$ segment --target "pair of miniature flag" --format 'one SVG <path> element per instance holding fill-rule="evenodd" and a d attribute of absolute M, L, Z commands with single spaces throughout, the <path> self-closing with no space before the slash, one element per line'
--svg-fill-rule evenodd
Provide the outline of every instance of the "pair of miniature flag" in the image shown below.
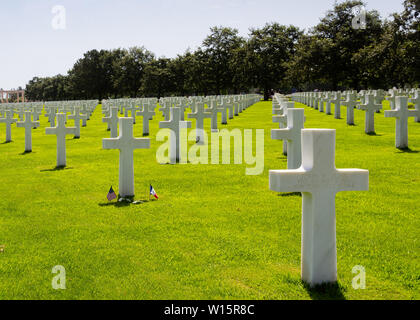
<path fill-rule="evenodd" d="M 107 196 L 108 201 L 112 201 L 112 200 L 117 198 L 117 196 L 115 192 L 111 185 L 111 187 Z M 150 187 L 149 194 L 153 196 L 157 199 L 158 199 L 158 195 L 157 194 L 151 184 Z"/>

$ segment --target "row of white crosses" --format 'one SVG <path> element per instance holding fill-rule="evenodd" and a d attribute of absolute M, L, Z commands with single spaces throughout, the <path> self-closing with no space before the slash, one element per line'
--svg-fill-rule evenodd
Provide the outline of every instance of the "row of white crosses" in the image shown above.
<path fill-rule="evenodd" d="M 172 164 L 180 161 L 180 154 L 179 150 L 180 146 L 179 135 L 183 125 L 187 128 L 191 128 L 191 122 L 185 120 L 185 110 L 190 109 L 193 113 L 188 113 L 188 118 L 196 119 L 196 134 L 198 143 L 204 143 L 204 120 L 207 118 L 211 119 L 211 125 L 212 131 L 218 131 L 218 113 L 222 113 L 222 124 L 227 124 L 227 113 L 229 110 L 229 119 L 232 119 L 248 107 L 256 102 L 260 99 L 260 95 L 238 95 L 234 96 L 187 97 L 166 97 L 159 100 L 160 109 L 165 120 L 160 123 L 160 128 L 168 128 L 172 130 L 174 135 L 170 140 L 170 160 Z M 153 98 L 145 98 L 143 99 L 127 99 L 107 100 L 103 101 L 102 110 L 104 115 L 103 122 L 108 123 L 108 128 L 111 132 L 111 138 L 116 138 L 118 134 L 118 112 L 124 113 L 125 117 L 129 116 L 128 111 L 131 111 L 131 116 L 134 124 L 136 115 L 143 116 L 143 136 L 149 135 L 149 122 L 155 114 L 155 110 L 157 103 L 157 99 Z"/>
<path fill-rule="evenodd" d="M 105 115 L 109 112 L 109 116 L 105 117 L 103 121 L 110 124 L 111 138 L 103 139 L 103 149 L 119 149 L 119 195 L 123 198 L 134 197 L 134 172 L 133 151 L 136 149 L 146 149 L 150 148 L 150 139 L 146 138 L 135 138 L 133 130 L 134 121 L 133 117 L 124 117 L 118 118 L 117 112 L 126 109 L 114 106 L 115 101 L 108 100 L 103 102 L 103 111 Z M 180 130 L 183 128 L 191 128 L 191 121 L 185 121 L 182 115 L 185 110 L 184 105 L 187 105 L 195 111 L 196 118 L 199 123 L 202 119 L 201 116 L 196 117 L 203 114 L 204 103 L 207 99 L 192 97 L 188 98 L 178 97 L 173 97 L 166 99 L 161 99 L 158 104 L 163 105 L 165 120 L 160 122 L 159 127 L 171 129 L 170 146 L 169 150 L 171 163 L 175 163 L 180 160 Z M 252 95 L 252 100 L 250 97 L 242 98 L 243 101 L 242 106 L 243 109 L 256 102 L 261 99 L 259 95 Z M 116 122 L 118 120 L 119 132 L 118 136 L 113 136 L 117 129 Z M 197 136 L 201 135 L 199 126 L 197 128 Z M 214 109 L 217 104 L 213 104 Z M 136 103 L 137 106 L 142 103 Z"/>
<path fill-rule="evenodd" d="M 30 103 L 26 102 L 24 103 L 10 103 L 0 104 L 0 113 L 4 116 L 0 119 L 0 123 L 5 123 L 6 127 L 6 142 L 12 142 L 12 124 L 16 123 L 17 127 L 21 127 L 25 128 L 25 152 L 32 152 L 32 138 L 31 129 L 39 127 L 39 116 L 42 112 L 42 103 Z M 13 115 L 17 114 L 19 118 L 19 122 Z M 34 120 L 32 122 L 32 115 Z"/>
<path fill-rule="evenodd" d="M 114 138 L 118 136 L 118 113 L 122 114 L 124 113 L 125 117 L 129 116 L 128 112 L 131 111 L 131 117 L 133 120 L 133 124 L 136 124 L 136 116 L 141 116 L 143 121 L 142 122 L 142 136 L 149 136 L 149 121 L 152 120 L 155 115 L 155 110 L 157 106 L 157 98 L 140 98 L 138 99 L 120 99 L 106 100 L 102 101 L 102 112 L 104 116 L 103 121 L 109 125 L 107 129 L 111 131 L 111 137 Z"/>
<path fill-rule="evenodd" d="M 416 122 L 420 122 L 420 90 L 413 89 L 409 90 L 397 89 L 393 88 L 388 91 L 388 97 L 383 90 L 371 90 L 367 91 L 363 90 L 358 94 L 353 91 L 345 92 L 346 100 L 341 100 L 342 92 L 329 93 L 331 92 L 312 92 L 296 93 L 292 95 L 292 99 L 322 111 L 321 105 L 327 98 L 326 113 L 330 114 L 330 106 L 333 102 L 335 106 L 335 118 L 340 119 L 340 106 L 347 106 L 347 125 L 354 125 L 354 108 L 365 111 L 365 134 L 375 134 L 374 116 L 382 109 L 382 102 L 385 98 L 390 101 L 391 110 L 385 112 L 385 117 L 396 117 L 396 138 L 395 147 L 403 149 L 408 147 L 408 130 L 407 123 L 409 117 L 414 117 Z M 408 109 L 408 102 L 414 103 L 414 110 Z"/>
<path fill-rule="evenodd" d="M 86 124 L 98 104 L 98 100 L 88 100 L 86 101 L 69 101 L 46 103 L 45 108 L 49 110 L 49 116 L 51 127 L 46 128 L 46 135 L 56 135 L 57 145 L 57 156 L 56 167 L 66 167 L 66 135 L 73 135 L 76 139 L 80 138 L 80 121 L 83 121 L 83 126 L 86 126 Z M 75 127 L 66 127 L 67 112 L 71 113 L 68 118 L 74 120 Z M 55 117 L 57 119 L 57 123 L 55 126 Z"/>
<path fill-rule="evenodd" d="M 49 109 L 49 116 L 51 127 L 46 128 L 46 135 L 56 135 L 57 143 L 57 157 L 56 166 L 57 168 L 66 166 L 66 135 L 73 135 L 76 139 L 80 138 L 80 120 L 86 125 L 86 122 L 90 117 L 98 104 L 98 100 L 90 100 L 88 101 L 67 101 L 56 103 L 46 103 L 45 107 Z M 72 113 L 68 118 L 74 120 L 75 127 L 66 127 L 67 112 Z M 57 123 L 55 126 L 54 119 L 57 118 Z M 53 115 L 55 115 L 53 120 Z"/>
<path fill-rule="evenodd" d="M 281 129 L 272 129 L 272 139 L 288 139 L 288 170 L 269 170 L 269 186 L 271 190 L 279 192 L 302 192 L 301 276 L 302 280 L 313 286 L 324 283 L 337 282 L 336 224 L 335 197 L 338 192 L 349 191 L 368 190 L 369 182 L 369 174 L 368 170 L 352 169 L 335 169 L 335 130 L 323 129 L 303 129 L 304 119 L 304 109 L 287 108 L 287 98 L 277 95 L 273 104 L 273 110 L 282 105 L 286 108 L 287 126 Z"/>
<path fill-rule="evenodd" d="M 93 112 L 97 104 L 96 100 L 91 101 L 79 101 L 55 102 L 46 102 L 45 105 L 51 126 L 52 127 L 46 128 L 46 135 L 53 134 L 57 135 L 57 167 L 62 167 L 66 165 L 66 155 L 65 136 L 72 133 L 76 138 L 80 138 L 80 121 L 88 119 Z M 32 152 L 32 129 L 40 126 L 39 118 L 45 103 L 34 103 L 14 104 L 0 105 L 4 117 L 0 119 L 0 123 L 6 123 L 6 142 L 12 142 L 11 131 L 11 125 L 16 122 L 18 127 L 25 128 L 25 152 Z M 74 120 L 75 126 L 70 128 L 66 127 L 66 112 L 73 112 L 68 118 Z M 14 113 L 18 113 L 21 120 L 19 122 L 13 117 Z M 55 118 L 57 118 L 57 125 L 55 125 Z M 84 114 L 80 114 L 82 108 Z M 21 115 L 22 109 L 24 116 Z M 34 121 L 31 120 L 33 116 Z M 62 111 L 59 113 L 56 111 Z"/>

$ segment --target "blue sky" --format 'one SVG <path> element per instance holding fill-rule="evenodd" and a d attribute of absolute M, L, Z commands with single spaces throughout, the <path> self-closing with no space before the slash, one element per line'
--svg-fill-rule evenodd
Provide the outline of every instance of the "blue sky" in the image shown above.
<path fill-rule="evenodd" d="M 144 46 L 159 56 L 173 57 L 189 48 L 194 49 L 199 46 L 208 33 L 210 27 L 218 25 L 228 26 L 237 28 L 243 36 L 247 35 L 249 27 L 261 27 L 267 22 L 278 22 L 282 24 L 292 24 L 307 29 L 315 25 L 328 9 L 333 8 L 334 0 L 155 0 L 60 0 L 9 0 L 1 2 L 0 13 L 0 32 L 2 39 L 0 50 L 0 88 L 9 89 L 24 85 L 35 76 L 51 76 L 59 73 L 65 74 L 86 51 L 93 49 L 109 49 L 121 47 Z M 383 18 L 394 12 L 401 12 L 403 0 L 367 0 L 367 9 L 377 9 Z M 64 6 L 66 10 L 66 30 L 54 30 L 51 25 L 54 15 L 51 8 L 58 5 Z"/>

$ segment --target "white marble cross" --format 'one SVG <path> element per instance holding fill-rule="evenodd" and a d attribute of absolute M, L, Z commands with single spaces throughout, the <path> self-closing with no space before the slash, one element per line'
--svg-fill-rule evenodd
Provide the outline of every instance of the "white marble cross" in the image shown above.
<path fill-rule="evenodd" d="M 330 103 L 334 103 L 334 118 L 336 119 L 340 119 L 341 117 L 341 93 L 339 92 L 335 92 L 334 94 L 333 92 L 333 96 L 330 100 Z"/>
<path fill-rule="evenodd" d="M 374 122 L 374 116 L 377 110 L 381 110 L 382 109 L 382 105 L 375 104 L 374 101 L 374 96 L 371 94 L 367 94 L 365 97 L 365 104 L 361 104 L 357 106 L 359 110 L 363 110 L 366 112 L 365 117 L 365 133 L 369 134 L 371 133 L 375 133 Z"/>
<path fill-rule="evenodd" d="M 118 107 L 110 107 L 110 115 L 111 116 L 102 118 L 102 120 L 104 123 L 108 123 L 108 127 L 110 128 L 111 134 L 111 138 L 116 138 L 118 135 L 118 125 L 119 119 L 118 115 L 119 109 Z"/>
<path fill-rule="evenodd" d="M 51 127 L 55 127 L 55 123 L 56 113 L 57 109 L 53 107 L 49 107 L 46 113 L 45 114 L 46 117 L 48 117 L 48 120 L 51 126 Z"/>
<path fill-rule="evenodd" d="M 319 110 L 320 112 L 324 112 L 324 105 L 325 103 L 328 99 L 328 97 L 326 93 L 321 93 L 320 103 L 319 106 Z"/>
<path fill-rule="evenodd" d="M 128 117 L 128 110 L 129 112 L 130 110 L 131 116 L 133 118 L 133 122 L 135 125 L 136 121 L 136 108 L 137 110 L 136 103 L 134 102 L 129 101 L 127 106 L 125 106 L 125 117 Z"/>
<path fill-rule="evenodd" d="M 226 104 L 228 111 L 229 109 L 229 114 L 228 118 L 231 119 L 235 118 L 234 117 L 234 105 L 233 98 L 231 97 L 227 98 L 224 98 L 223 103 Z"/>
<path fill-rule="evenodd" d="M 34 121 L 39 121 L 40 115 L 42 115 L 42 105 L 41 107 L 35 106 L 34 105 L 32 112 L 33 117 Z"/>
<path fill-rule="evenodd" d="M 287 140 L 287 165 L 288 169 L 298 169 L 301 165 L 301 131 L 304 127 L 304 109 L 288 109 L 287 114 L 287 128 L 283 129 L 271 129 L 271 139 L 283 140 Z"/>
<path fill-rule="evenodd" d="M 390 90 L 390 94 L 387 98 L 386 96 L 386 100 L 388 100 L 389 101 L 391 110 L 394 110 L 395 108 L 395 100 L 397 92 L 397 90 L 393 89 Z"/>
<path fill-rule="evenodd" d="M 239 116 L 239 101 L 236 96 L 233 98 L 234 112 L 234 116 Z"/>
<path fill-rule="evenodd" d="M 288 109 L 290 109 L 294 108 L 295 104 L 295 102 L 283 102 L 282 108 L 280 109 L 274 109 L 280 111 L 278 112 L 283 114 L 281 115 L 276 115 L 272 117 L 272 121 L 275 123 L 279 123 L 279 128 L 282 129 L 287 127 L 287 119 Z M 283 139 L 283 155 L 287 156 L 287 139 Z"/>
<path fill-rule="evenodd" d="M 414 104 L 415 110 L 420 110 L 420 90 L 416 90 L 414 93 L 413 97 L 412 98 L 411 97 L 409 101 Z M 420 122 L 420 116 L 418 116 L 414 118 L 415 122 Z"/>
<path fill-rule="evenodd" d="M 186 117 L 196 119 L 196 142 L 200 144 L 204 144 L 205 142 L 204 127 L 204 119 L 207 118 L 211 118 L 211 113 L 205 111 L 204 103 L 198 102 L 197 101 L 195 105 L 196 111 L 195 113 L 191 113 Z"/>
<path fill-rule="evenodd" d="M 395 100 L 395 104 L 396 108 L 393 110 L 385 110 L 385 117 L 396 117 L 396 135 L 395 144 L 396 148 L 404 149 L 402 148 L 408 148 L 408 117 L 420 117 L 420 110 L 408 110 L 408 97 L 404 96 L 397 96 Z"/>
<path fill-rule="evenodd" d="M 368 190 L 369 180 L 369 174 L 368 170 L 352 169 L 335 169 L 335 130 L 323 129 L 302 129 L 302 166 L 295 170 L 269 170 L 269 184 L 271 190 L 279 192 L 302 192 L 302 209 L 301 278 L 312 286 L 323 283 L 336 282 L 337 278 L 336 231 L 335 201 L 336 193 L 343 191 Z"/>
<path fill-rule="evenodd" d="M 348 93 L 347 96 L 346 100 L 341 102 L 341 106 L 345 106 L 347 109 L 347 118 L 346 120 L 348 125 L 354 125 L 354 109 L 355 107 L 358 103 L 356 97 L 356 95 L 352 93 Z"/>
<path fill-rule="evenodd" d="M 17 127 L 21 127 L 25 128 L 25 152 L 32 152 L 32 129 L 40 126 L 40 123 L 37 121 L 33 122 L 31 118 L 32 114 L 30 111 L 26 111 L 25 114 L 25 121 L 21 122 L 17 122 Z"/>
<path fill-rule="evenodd" d="M 133 158 L 135 149 L 146 149 L 150 148 L 150 139 L 146 138 L 133 138 L 133 118 L 129 117 L 129 118 L 124 117 L 119 119 L 119 126 L 120 130 L 118 138 L 107 138 L 103 139 L 103 149 L 117 149 L 120 151 L 119 160 L 119 193 L 121 197 L 134 197 L 134 162 Z"/>
<path fill-rule="evenodd" d="M 0 123 L 5 123 L 6 125 L 6 142 L 11 142 L 12 140 L 11 125 L 16 122 L 17 122 L 17 119 L 14 119 L 13 116 L 13 111 L 7 110 L 6 110 L 4 118 L 0 118 Z"/>
<path fill-rule="evenodd" d="M 165 121 L 169 121 L 170 119 L 170 117 L 171 103 L 167 102 L 163 102 L 163 107 L 162 105 L 159 109 L 159 111 L 161 111 L 164 117 Z"/>
<path fill-rule="evenodd" d="M 82 127 L 86 127 L 87 125 L 87 120 L 89 120 L 89 110 L 88 112 L 86 104 L 84 104 L 81 109 L 80 111 L 82 115 L 86 116 L 86 117 L 82 119 Z"/>
<path fill-rule="evenodd" d="M 75 135 L 77 130 L 75 127 L 65 127 L 66 119 L 66 115 L 63 113 L 57 113 L 57 125 L 54 127 L 46 127 L 46 135 L 57 135 L 57 167 L 66 167 L 66 135 L 71 135 L 71 134 Z"/>
<path fill-rule="evenodd" d="M 80 121 L 83 120 L 87 120 L 87 115 L 81 115 L 80 112 L 80 107 L 75 107 L 74 110 L 74 114 L 71 115 L 67 118 L 74 120 L 75 128 L 76 126 L 76 131 L 75 138 L 80 138 L 80 127 L 81 129 Z"/>
<path fill-rule="evenodd" d="M 181 162 L 181 157 L 180 148 L 181 150 L 180 131 L 182 129 L 191 128 L 191 121 L 181 121 L 181 108 L 177 107 L 172 107 L 170 113 L 170 121 L 162 121 L 158 124 L 160 128 L 166 128 L 171 129 L 172 134 L 170 140 L 169 158 L 171 163 L 176 163 L 177 161 Z"/>
<path fill-rule="evenodd" d="M 142 126 L 143 136 L 148 136 L 149 134 L 149 121 L 152 120 L 154 115 L 155 115 L 155 111 L 151 111 L 148 106 L 148 104 L 144 104 L 141 110 L 136 112 L 136 115 L 144 117 L 143 118 L 143 124 Z"/>
<path fill-rule="evenodd" d="M 326 93 L 326 100 L 327 98 L 326 102 L 325 107 L 325 112 L 327 115 L 331 115 L 331 93 Z"/>
<path fill-rule="evenodd" d="M 213 132 L 217 132 L 218 130 L 218 113 L 223 111 L 219 108 L 218 109 L 217 102 L 215 101 L 213 101 L 211 107 L 207 109 L 211 114 L 211 131 Z"/>

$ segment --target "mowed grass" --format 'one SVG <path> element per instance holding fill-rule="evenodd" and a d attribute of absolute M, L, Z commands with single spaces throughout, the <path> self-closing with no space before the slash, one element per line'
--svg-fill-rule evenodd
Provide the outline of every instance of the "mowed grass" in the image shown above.
<path fill-rule="evenodd" d="M 265 129 L 265 165 L 263 174 L 255 176 L 244 175 L 247 165 L 195 165 L 189 164 L 163 165 L 156 162 L 156 150 L 163 143 L 155 141 L 159 122 L 163 119 L 160 112 L 150 124 L 151 149 L 134 151 L 136 199 L 147 200 L 149 184 L 153 185 L 161 199 L 136 205 L 120 205 L 108 202 L 106 196 L 111 184 L 118 191 L 118 150 L 102 150 L 102 138 L 109 137 L 99 107 L 81 133 L 81 140 L 67 139 L 67 169 L 54 171 L 56 160 L 56 137 L 45 135 L 46 117 L 42 116 L 41 127 L 33 131 L 33 153 L 24 154 L 24 129 L 13 126 L 13 143 L 0 144 L 0 245 L 5 248 L 0 254 L 0 299 L 323 299 L 418 299 L 420 275 L 419 249 L 420 151 L 420 124 L 409 119 L 409 150 L 403 151 L 394 148 L 395 120 L 384 117 L 383 112 L 375 115 L 376 136 L 364 135 L 364 111 L 355 111 L 356 126 L 347 126 L 344 118 L 340 120 L 306 107 L 306 128 L 333 128 L 337 130 L 336 167 L 369 169 L 370 174 L 370 189 L 366 192 L 341 192 L 336 197 L 338 273 L 338 286 L 310 289 L 300 281 L 301 219 L 301 197 L 297 195 L 284 195 L 268 190 L 268 173 L 269 169 L 286 169 L 286 159 L 282 154 L 282 142 L 270 139 L 270 130 L 278 125 L 272 123 L 271 102 L 259 102 L 219 128 Z M 52 268 L 57 265 L 65 266 L 67 279 L 66 290 L 54 290 L 51 285 Z M 366 290 L 352 289 L 352 267 L 362 264 L 366 271 Z M 4 141 L 6 125 L 0 124 L 0 142 Z M 136 137 L 141 135 L 141 117 L 135 127 Z M 210 119 L 204 123 L 209 133 Z"/>

